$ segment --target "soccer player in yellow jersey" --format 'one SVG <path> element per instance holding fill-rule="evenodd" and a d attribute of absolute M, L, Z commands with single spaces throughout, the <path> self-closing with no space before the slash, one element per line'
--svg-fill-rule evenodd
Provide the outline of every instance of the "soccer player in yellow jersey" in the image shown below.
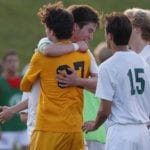
<path fill-rule="evenodd" d="M 63 84 L 56 81 L 56 75 L 59 74 L 58 70 L 64 71 L 64 75 L 66 73 L 70 74 L 71 72 L 68 68 L 76 69 L 78 76 L 85 78 L 89 76 L 91 62 L 89 53 L 81 53 L 77 51 L 58 57 L 47 57 L 38 52 L 35 53 L 32 58 L 29 69 L 22 81 L 21 86 L 22 91 L 30 91 L 35 81 L 39 78 L 40 82 L 41 89 L 41 93 L 39 102 L 37 110 L 37 116 L 35 129 L 32 135 L 31 140 L 30 149 L 33 150 L 80 150 L 84 149 L 84 145 L 83 140 L 81 127 L 82 125 L 82 118 L 83 96 L 83 89 L 78 87 L 74 87 L 62 88 L 58 85 Z M 40 9 L 39 15 L 42 22 L 45 26 L 47 37 L 51 39 L 54 43 L 58 43 L 62 44 L 66 43 L 70 43 L 70 38 L 72 35 L 73 25 L 74 21 L 72 15 L 61 6 L 58 3 L 53 5 L 49 4 Z"/>

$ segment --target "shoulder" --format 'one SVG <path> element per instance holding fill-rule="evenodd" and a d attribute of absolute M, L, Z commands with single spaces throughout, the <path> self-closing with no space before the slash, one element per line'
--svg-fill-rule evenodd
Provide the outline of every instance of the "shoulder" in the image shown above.
<path fill-rule="evenodd" d="M 38 47 L 39 47 L 43 44 L 48 43 L 46 44 L 51 44 L 53 42 L 51 41 L 46 37 L 45 37 L 41 39 L 40 39 L 38 43 Z"/>
<path fill-rule="evenodd" d="M 41 59 L 42 61 L 45 56 L 41 53 L 37 51 L 32 55 L 31 62 L 30 60 L 31 64 L 38 64 L 42 62 Z"/>
<path fill-rule="evenodd" d="M 30 59 L 37 59 L 41 57 L 43 57 L 45 56 L 41 53 L 37 51 L 32 55 L 32 58 Z"/>
<path fill-rule="evenodd" d="M 88 48 L 87 53 L 90 57 L 91 59 L 95 59 L 91 51 L 90 51 Z"/>

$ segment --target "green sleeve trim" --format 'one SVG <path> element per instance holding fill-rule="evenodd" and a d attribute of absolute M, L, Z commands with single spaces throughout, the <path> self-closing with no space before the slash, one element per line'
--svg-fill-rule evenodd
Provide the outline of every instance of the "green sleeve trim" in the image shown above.
<path fill-rule="evenodd" d="M 37 49 L 38 51 L 43 52 L 44 48 L 50 44 L 49 42 L 45 42 L 41 44 L 37 47 Z"/>

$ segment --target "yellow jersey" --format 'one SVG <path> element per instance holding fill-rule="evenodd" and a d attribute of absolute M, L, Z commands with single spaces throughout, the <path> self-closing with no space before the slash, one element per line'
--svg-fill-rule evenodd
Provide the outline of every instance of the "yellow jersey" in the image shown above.
<path fill-rule="evenodd" d="M 56 76 L 59 70 L 64 71 L 69 67 L 76 70 L 78 76 L 85 78 L 89 77 L 91 61 L 89 53 L 82 53 L 77 51 L 77 52 L 68 53 L 62 56 L 56 57 L 47 57 L 39 52 L 35 52 L 31 60 L 30 66 L 28 71 L 25 75 L 21 83 L 21 89 L 24 91 L 30 91 L 34 83 L 38 78 L 40 81 L 40 96 L 37 108 L 37 112 L 35 130 L 45 131 L 58 132 L 81 132 L 82 121 L 83 101 L 83 89 L 78 87 L 71 87 L 63 88 L 59 87 L 59 83 L 56 79 Z"/>

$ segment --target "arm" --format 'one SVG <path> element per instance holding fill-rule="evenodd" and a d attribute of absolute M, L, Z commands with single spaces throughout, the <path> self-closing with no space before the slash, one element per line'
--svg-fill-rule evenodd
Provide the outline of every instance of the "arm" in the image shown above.
<path fill-rule="evenodd" d="M 96 130 L 99 126 L 103 124 L 110 114 L 111 112 L 112 101 L 115 93 L 115 84 L 114 80 L 115 78 L 111 72 L 110 73 L 110 68 L 106 65 L 108 64 L 102 64 L 100 67 L 98 77 L 98 79 L 96 91 L 96 97 L 98 97 L 102 99 L 101 104 L 99 111 L 97 115 L 96 121 L 94 121 L 86 122 L 83 126 L 83 130 L 87 132 L 90 131 Z"/>
<path fill-rule="evenodd" d="M 91 57 L 91 61 L 90 72 L 90 78 L 85 79 L 87 78 L 79 78 L 78 80 L 79 86 L 83 87 L 83 88 L 92 92 L 95 93 L 97 83 L 98 73 L 98 67 L 96 63 L 95 59 L 93 55 L 90 51 L 91 50 L 88 51 Z"/>
<path fill-rule="evenodd" d="M 44 38 L 40 40 L 38 44 L 37 50 L 43 53 L 44 55 L 49 56 L 60 56 L 74 51 L 79 50 L 82 52 L 86 52 L 88 50 L 88 46 L 86 42 L 82 41 L 80 41 L 76 43 L 64 44 L 62 46 L 62 42 L 61 44 L 57 43 L 59 44 L 53 44 L 48 38 Z"/>
<path fill-rule="evenodd" d="M 64 77 L 63 73 L 59 72 L 59 76 L 58 74 L 57 79 L 60 83 L 64 83 L 62 85 L 62 87 L 75 86 L 79 86 L 94 93 L 95 93 L 96 86 L 97 82 L 97 78 L 98 68 L 94 57 L 90 52 L 91 60 L 90 74 L 90 78 L 84 78 L 78 77 L 75 71 L 75 70 L 70 69 L 71 72 L 72 70 L 72 74 L 68 75 L 67 73 Z"/>
<path fill-rule="evenodd" d="M 11 119 L 14 115 L 22 110 L 29 108 L 28 107 L 28 99 L 24 100 L 26 101 L 23 101 L 20 103 L 14 106 L 9 107 L 3 106 L 2 108 L 2 105 L 0 109 L 3 111 L 0 113 L 0 120 L 2 123 L 6 123 L 4 122 L 7 121 Z"/>
<path fill-rule="evenodd" d="M 35 82 L 39 76 L 41 71 L 40 67 L 41 63 L 41 59 L 40 61 L 42 55 L 43 54 L 41 54 L 38 52 L 36 52 L 32 57 L 29 67 L 28 71 L 27 72 L 23 78 L 21 82 L 21 83 L 20 87 L 22 91 L 29 92 L 31 90 L 32 86 Z"/>
<path fill-rule="evenodd" d="M 60 71 L 59 70 L 59 74 L 57 76 L 58 83 L 59 82 L 64 84 L 60 84 L 60 86 L 64 87 L 75 86 L 81 87 L 90 91 L 94 93 L 95 93 L 96 86 L 97 80 L 97 74 L 92 74 L 92 77 L 88 78 L 89 79 L 85 78 L 78 77 L 76 71 L 70 68 L 67 70 L 69 70 L 73 73 L 69 74 L 65 74 L 64 76 L 64 73 Z"/>
<path fill-rule="evenodd" d="M 65 45 L 59 44 L 54 44 L 46 46 L 43 50 L 43 54 L 47 56 L 60 56 L 74 51 L 79 50 L 82 52 L 86 52 L 88 48 L 87 44 L 83 41 L 80 41 L 82 42 L 67 44 L 63 44 Z M 73 45 L 77 44 L 76 45 L 76 46 Z"/>
<path fill-rule="evenodd" d="M 86 134 L 87 132 L 97 130 L 99 127 L 100 126 L 104 123 L 110 114 L 111 110 L 111 101 L 110 101 L 103 99 L 102 99 L 100 107 L 95 121 L 89 121 L 85 122 L 82 128 L 84 132 L 85 130 Z"/>
<path fill-rule="evenodd" d="M 95 93 L 97 81 L 97 74 L 91 74 L 91 77 L 87 79 L 85 78 L 78 78 L 76 82 L 78 85 L 78 86 L 82 87 L 87 90 L 93 93 Z"/>

